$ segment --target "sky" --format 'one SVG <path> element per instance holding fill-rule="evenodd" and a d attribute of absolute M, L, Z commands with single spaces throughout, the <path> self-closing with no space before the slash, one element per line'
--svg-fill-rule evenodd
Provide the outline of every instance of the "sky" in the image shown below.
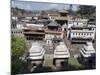
<path fill-rule="evenodd" d="M 35 10 L 44 10 L 57 9 L 59 10 L 64 9 L 69 9 L 70 4 L 66 4 L 52 3 L 39 2 L 27 1 L 13 0 L 12 0 L 11 5 L 13 7 L 21 8 L 22 9 L 34 11 Z M 79 5 L 75 5 L 75 3 L 72 8 L 75 12 L 77 10 Z"/>

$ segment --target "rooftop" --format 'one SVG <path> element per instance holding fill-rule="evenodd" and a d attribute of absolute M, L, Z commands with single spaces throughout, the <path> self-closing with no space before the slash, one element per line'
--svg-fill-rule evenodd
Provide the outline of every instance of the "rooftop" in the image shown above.
<path fill-rule="evenodd" d="M 61 13 L 68 13 L 68 11 L 63 9 L 63 10 L 58 11 Z"/>
<path fill-rule="evenodd" d="M 49 23 L 48 26 L 53 26 L 56 27 L 54 26 L 58 27 L 59 25 L 57 22 L 53 21 Z"/>

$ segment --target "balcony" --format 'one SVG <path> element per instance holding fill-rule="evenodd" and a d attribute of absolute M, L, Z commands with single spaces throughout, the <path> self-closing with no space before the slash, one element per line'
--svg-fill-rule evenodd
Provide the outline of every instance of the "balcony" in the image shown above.
<path fill-rule="evenodd" d="M 62 29 L 61 28 L 59 29 L 60 28 L 56 29 L 50 29 L 46 28 L 45 31 L 45 33 L 57 34 L 61 34 L 62 33 Z"/>

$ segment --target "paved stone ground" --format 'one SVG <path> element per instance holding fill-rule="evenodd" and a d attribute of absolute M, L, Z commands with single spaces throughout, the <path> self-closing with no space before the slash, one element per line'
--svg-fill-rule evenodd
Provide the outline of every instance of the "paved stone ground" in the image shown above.
<path fill-rule="evenodd" d="M 53 65 L 52 66 L 53 62 L 53 54 L 45 54 L 45 58 L 44 59 L 46 60 L 43 65 L 44 66 L 48 66 L 52 67 Z"/>

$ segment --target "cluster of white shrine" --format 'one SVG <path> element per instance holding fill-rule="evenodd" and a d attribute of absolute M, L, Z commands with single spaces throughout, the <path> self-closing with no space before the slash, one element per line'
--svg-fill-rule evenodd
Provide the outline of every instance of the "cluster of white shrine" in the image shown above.
<path fill-rule="evenodd" d="M 45 50 L 38 42 L 34 42 L 33 44 L 32 42 L 32 45 L 30 49 L 29 50 L 27 60 L 31 62 L 33 64 L 37 64 L 35 65 L 42 64 L 43 64 L 43 62 L 45 59 Z M 58 65 L 60 65 L 61 62 L 68 62 L 68 60 L 70 56 L 69 50 L 68 49 L 64 43 L 65 42 L 60 42 L 58 46 L 55 48 L 54 53 L 53 60 L 53 64 Z"/>

